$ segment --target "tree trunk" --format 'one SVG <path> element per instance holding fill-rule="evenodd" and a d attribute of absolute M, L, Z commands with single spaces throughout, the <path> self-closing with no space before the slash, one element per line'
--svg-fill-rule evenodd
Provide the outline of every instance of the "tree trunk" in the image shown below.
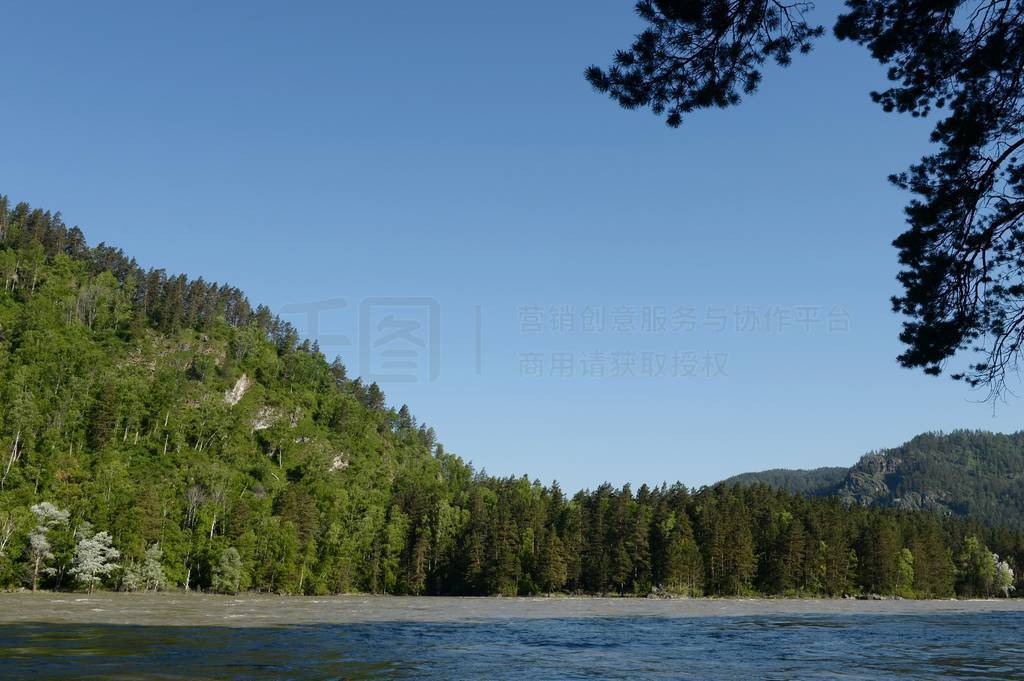
<path fill-rule="evenodd" d="M 14 531 L 14 523 L 12 519 L 9 524 L 6 521 L 3 527 L 0 538 L 0 554 L 3 554 L 10 539 Z"/>
<path fill-rule="evenodd" d="M 4 487 L 6 480 L 13 465 L 16 462 L 20 455 L 18 448 L 20 440 L 20 428 L 17 432 L 8 461 L 3 474 L 2 478 L 0 478 L 0 490 L 4 489 Z"/>

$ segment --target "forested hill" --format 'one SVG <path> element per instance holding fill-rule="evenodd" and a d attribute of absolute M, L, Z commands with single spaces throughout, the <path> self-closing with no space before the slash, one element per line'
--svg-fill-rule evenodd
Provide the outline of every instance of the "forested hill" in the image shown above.
<path fill-rule="evenodd" d="M 776 488 L 814 496 L 836 495 L 850 503 L 907 509 L 927 509 L 976 519 L 989 524 L 1004 524 L 1024 529 L 1024 433 L 1002 434 L 979 431 L 958 430 L 948 434 L 936 433 L 921 434 L 901 446 L 867 454 L 851 468 L 825 468 L 809 470 L 789 470 L 779 469 L 739 475 L 725 480 L 726 484 L 764 483 Z"/>
<path fill-rule="evenodd" d="M 742 485 L 763 484 L 795 493 L 816 496 L 825 496 L 838 493 L 839 488 L 850 469 L 843 467 L 824 467 L 813 469 L 773 469 L 736 475 L 722 482 L 727 485 Z"/>
<path fill-rule="evenodd" d="M 928 514 L 845 506 L 835 499 L 810 499 L 761 486 L 690 489 L 681 484 L 633 489 L 606 485 L 568 497 L 554 484 L 485 476 L 443 449 L 431 428 L 417 421 L 407 407 L 389 407 L 379 387 L 349 376 L 340 360 L 331 361 L 263 306 L 252 306 L 239 289 L 141 267 L 114 247 L 88 245 L 83 233 L 54 214 L 0 198 L 0 588 L 253 590 L 314 594 L 356 591 L 412 594 L 527 594 L 556 591 L 646 594 L 655 589 L 691 595 L 876 593 L 927 596 L 1007 594 L 1024 559 L 1024 535 Z"/>

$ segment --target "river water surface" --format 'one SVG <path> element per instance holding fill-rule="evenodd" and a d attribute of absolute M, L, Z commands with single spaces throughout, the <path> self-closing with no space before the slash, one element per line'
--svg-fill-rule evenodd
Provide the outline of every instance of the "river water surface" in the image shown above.
<path fill-rule="evenodd" d="M 220 597 L 194 594 L 0 594 L 0 679 L 391 679 L 991 679 L 1024 680 L 1024 601 L 912 601 L 714 600 L 415 598 L 362 597 L 302 598 L 263 596 Z"/>

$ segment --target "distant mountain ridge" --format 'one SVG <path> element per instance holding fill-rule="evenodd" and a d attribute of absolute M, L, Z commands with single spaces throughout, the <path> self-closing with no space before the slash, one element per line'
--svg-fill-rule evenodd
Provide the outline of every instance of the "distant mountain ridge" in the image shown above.
<path fill-rule="evenodd" d="M 776 469 L 737 475 L 725 480 L 726 484 L 749 485 L 759 483 L 809 496 L 836 496 L 851 504 L 919 510 L 934 510 L 961 517 L 970 517 L 991 525 L 1024 526 L 1024 432 L 1004 434 L 981 431 L 958 430 L 948 433 L 924 433 L 897 447 L 868 453 L 850 468 L 823 468 L 807 470 Z"/>

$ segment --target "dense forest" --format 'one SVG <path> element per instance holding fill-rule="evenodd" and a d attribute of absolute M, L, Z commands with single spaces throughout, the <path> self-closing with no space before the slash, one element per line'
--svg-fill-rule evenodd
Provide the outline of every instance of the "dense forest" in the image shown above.
<path fill-rule="evenodd" d="M 763 484 L 795 493 L 813 496 L 828 496 L 836 494 L 850 469 L 843 467 L 823 467 L 814 469 L 772 469 L 735 475 L 723 481 L 726 485 L 742 485 Z"/>
<path fill-rule="evenodd" d="M 1004 525 L 1024 530 L 1024 432 L 1009 434 L 962 430 L 949 433 L 927 433 L 917 436 L 900 446 L 868 453 L 850 468 L 825 468 L 810 470 L 790 470 L 780 469 L 744 474 L 725 480 L 727 484 L 763 483 L 793 492 L 817 496 L 836 495 L 850 503 L 915 510 L 924 509 L 979 520 L 990 525 Z"/>
<path fill-rule="evenodd" d="M 572 494 L 524 477 L 497 478 L 477 472 L 441 446 L 432 428 L 417 421 L 407 407 L 389 407 L 379 387 L 348 376 L 340 359 L 331 360 L 263 306 L 252 307 L 239 289 L 143 268 L 114 247 L 89 247 L 82 233 L 54 214 L 0 198 L 0 587 L 148 590 L 170 588 L 320 594 L 356 591 L 409 594 L 529 594 L 549 592 L 710 595 L 818 595 L 873 594 L 924 597 L 1010 595 L 1024 558 L 1024 534 L 927 512 L 848 505 L 838 498 L 808 498 L 764 485 L 601 487 Z"/>

